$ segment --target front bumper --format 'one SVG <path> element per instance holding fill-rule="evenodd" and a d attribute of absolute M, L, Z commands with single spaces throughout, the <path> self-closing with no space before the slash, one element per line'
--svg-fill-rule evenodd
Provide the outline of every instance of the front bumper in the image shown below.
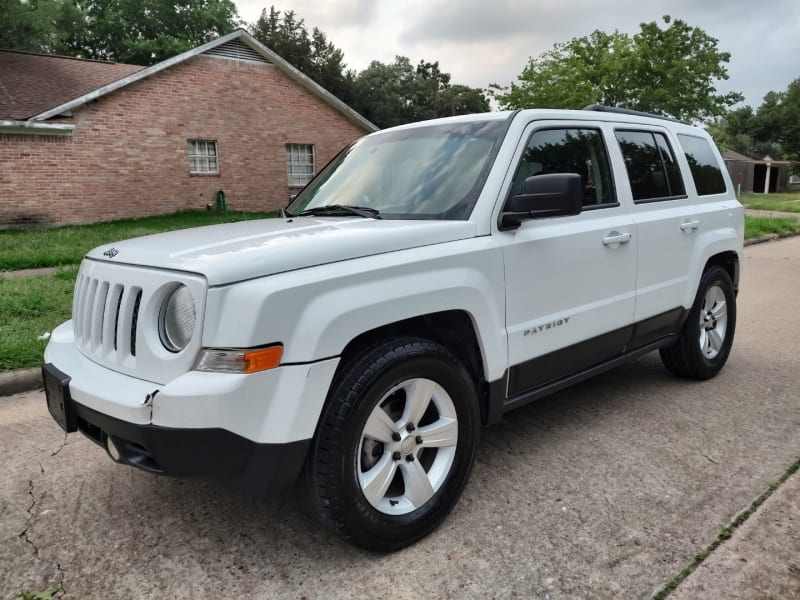
<path fill-rule="evenodd" d="M 135 424 L 105 415 L 73 401 L 72 408 L 78 430 L 107 450 L 109 438 L 119 453 L 118 462 L 157 474 L 179 477 L 209 479 L 224 482 L 247 493 L 258 495 L 286 487 L 296 480 L 302 468 L 310 441 L 304 440 L 280 444 L 259 444 L 222 429 L 187 429 Z"/>
<path fill-rule="evenodd" d="M 249 375 L 190 371 L 163 385 L 127 375 L 98 364 L 83 355 L 74 343 L 71 321 L 54 329 L 45 352 L 45 360 L 69 377 L 69 398 L 80 431 L 105 448 L 109 436 L 120 451 L 121 462 L 156 473 L 168 475 L 223 480 L 252 493 L 258 493 L 290 483 L 299 473 L 339 359 L 334 358 L 306 364 L 288 365 Z"/>

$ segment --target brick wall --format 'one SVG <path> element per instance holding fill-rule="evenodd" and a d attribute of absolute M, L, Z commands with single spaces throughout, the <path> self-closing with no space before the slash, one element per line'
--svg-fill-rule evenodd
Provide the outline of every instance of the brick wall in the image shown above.
<path fill-rule="evenodd" d="M 76 124 L 72 138 L 0 134 L 0 225 L 27 223 L 82 223 L 170 212 L 186 208 L 202 208 L 215 201 L 217 190 L 226 192 L 228 210 L 274 210 L 286 204 L 288 196 L 285 149 L 287 143 L 314 144 L 316 169 L 320 169 L 344 146 L 366 132 L 270 64 L 244 63 L 199 56 L 121 89 L 74 111 L 70 119 L 57 120 Z M 189 175 L 187 139 L 217 140 L 220 175 Z"/>

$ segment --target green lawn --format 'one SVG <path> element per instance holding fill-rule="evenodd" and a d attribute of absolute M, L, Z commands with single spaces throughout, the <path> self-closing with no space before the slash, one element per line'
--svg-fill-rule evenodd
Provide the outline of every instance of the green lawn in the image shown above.
<path fill-rule="evenodd" d="M 106 222 L 89 225 L 48 228 L 29 228 L 18 230 L 0 230 L 0 270 L 16 270 L 43 267 L 53 267 L 78 264 L 87 252 L 97 246 L 129 238 L 191 227 L 269 217 L 273 217 L 277 213 L 258 213 L 224 212 L 190 210 L 167 215 Z"/>
<path fill-rule="evenodd" d="M 0 371 L 31 367 L 41 364 L 43 351 L 47 342 L 37 338 L 53 329 L 71 316 L 72 293 L 78 268 L 74 267 L 60 271 L 53 275 L 18 279 L 0 279 Z"/>
<path fill-rule="evenodd" d="M 769 234 L 777 234 L 782 235 L 800 232 L 800 220 L 793 217 L 757 217 L 745 216 L 745 239 L 760 237 Z"/>
<path fill-rule="evenodd" d="M 747 208 L 764 210 L 768 210 L 790 212 L 800 212 L 800 192 L 789 192 L 791 193 L 769 194 L 750 194 L 739 197 L 740 202 Z"/>

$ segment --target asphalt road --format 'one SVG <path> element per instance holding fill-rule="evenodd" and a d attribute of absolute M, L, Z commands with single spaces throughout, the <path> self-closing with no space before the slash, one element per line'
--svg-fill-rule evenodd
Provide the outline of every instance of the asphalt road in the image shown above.
<path fill-rule="evenodd" d="M 161 478 L 116 465 L 98 448 L 76 433 L 66 437 L 47 414 L 42 393 L 32 392 L 0 400 L 0 598 L 13 597 L 21 590 L 61 585 L 70 598 L 284 598 L 509 598 L 648 598 L 670 580 L 740 512 L 800 457 L 800 238 L 746 247 L 736 340 L 728 365 L 716 379 L 701 383 L 680 381 L 667 374 L 655 354 L 515 412 L 483 435 L 473 476 L 458 507 L 439 530 L 411 548 L 390 556 L 367 554 L 337 541 L 316 523 L 297 492 L 256 500 L 210 484 Z"/>

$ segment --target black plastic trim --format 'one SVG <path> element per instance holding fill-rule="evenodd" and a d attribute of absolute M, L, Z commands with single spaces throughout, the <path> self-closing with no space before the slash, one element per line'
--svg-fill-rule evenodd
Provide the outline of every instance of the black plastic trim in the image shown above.
<path fill-rule="evenodd" d="M 110 437 L 120 451 L 123 463 L 153 473 L 170 476 L 222 481 L 247 493 L 257 495 L 287 487 L 295 481 L 301 472 L 310 443 L 310 439 L 281 444 L 260 444 L 223 429 L 216 428 L 200 429 L 187 429 L 135 424 L 108 416 L 73 401 L 72 408 L 77 417 L 78 430 L 99 445 L 105 447 L 106 438 Z"/>
<path fill-rule="evenodd" d="M 673 334 L 660 339 L 647 345 L 604 362 L 583 371 L 573 374 L 521 393 L 506 399 L 504 405 L 504 412 L 508 412 L 534 401 L 562 390 L 604 372 L 612 369 L 628 361 L 662 347 L 666 347 L 674 343 L 677 336 Z"/>
<path fill-rule="evenodd" d="M 635 327 L 630 325 L 532 359 L 511 367 L 509 374 L 508 392 L 511 396 L 542 385 L 572 373 L 578 372 L 616 356 L 623 354 Z"/>
<path fill-rule="evenodd" d="M 618 365 L 630 359 L 659 348 L 672 345 L 689 313 L 684 307 L 678 307 L 633 324 L 524 362 L 513 366 L 501 380 L 490 383 L 489 409 L 489 424 L 499 421 L 497 405 L 502 401 L 502 412 L 506 412 L 529 402 L 558 391 Z M 501 391 L 507 381 L 508 385 L 507 396 Z"/>

